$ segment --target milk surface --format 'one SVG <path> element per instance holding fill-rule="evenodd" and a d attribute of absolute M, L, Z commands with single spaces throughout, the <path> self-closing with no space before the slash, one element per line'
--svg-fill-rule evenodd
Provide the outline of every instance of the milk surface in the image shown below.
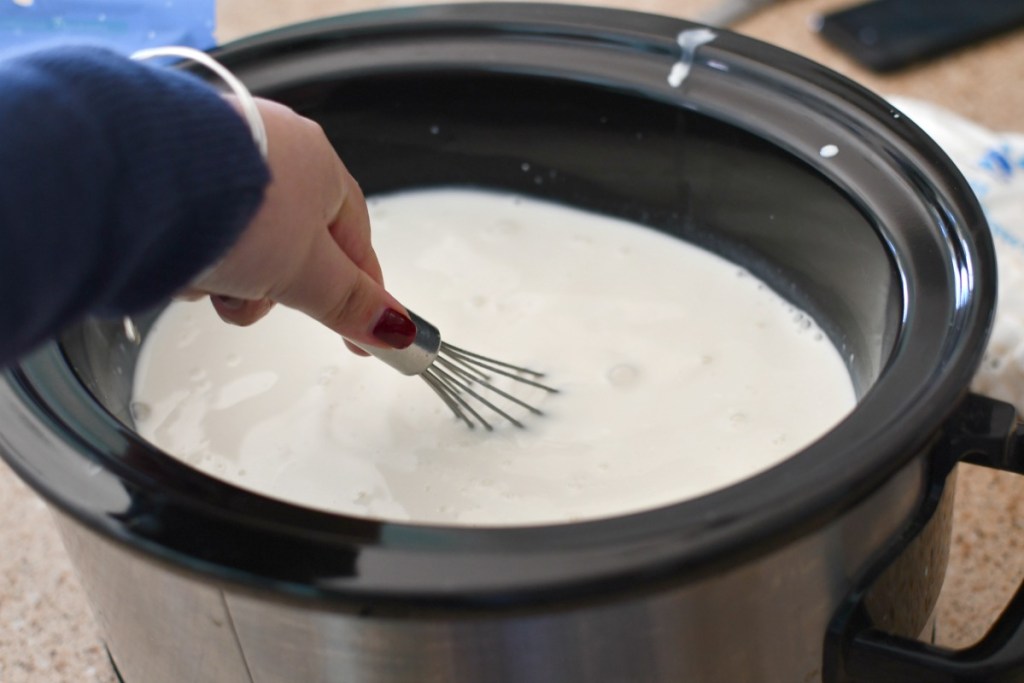
<path fill-rule="evenodd" d="M 375 519 L 456 525 L 508 526 L 561 523 L 625 514 L 676 502 L 722 488 L 773 466 L 826 432 L 854 407 L 854 389 L 838 353 L 814 323 L 742 268 L 696 247 L 633 224 L 521 197 L 470 190 L 447 189 L 411 192 L 370 200 L 374 239 L 390 292 L 439 328 L 445 340 L 480 353 L 542 371 L 559 395 L 525 387 L 517 393 L 546 412 L 540 417 L 512 410 L 527 426 L 522 431 L 496 418 L 497 431 L 469 430 L 419 378 L 403 376 L 377 360 L 351 355 L 336 335 L 300 314 L 280 307 L 250 329 L 222 324 L 207 302 L 171 304 L 145 339 L 135 380 L 134 409 L 140 433 L 167 452 L 205 472 L 238 486 L 301 505 Z"/>

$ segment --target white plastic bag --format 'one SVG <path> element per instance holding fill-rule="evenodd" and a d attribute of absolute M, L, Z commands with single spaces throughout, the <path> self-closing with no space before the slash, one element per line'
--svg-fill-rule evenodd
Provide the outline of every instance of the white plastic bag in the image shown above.
<path fill-rule="evenodd" d="M 928 103 L 902 98 L 890 98 L 891 102 L 934 139 L 947 153 L 965 176 L 981 202 L 994 237 L 998 271 L 998 299 L 995 324 L 984 361 L 972 385 L 973 390 L 1013 403 L 1019 411 L 1024 412 L 1024 134 L 994 132 L 944 109 Z"/>

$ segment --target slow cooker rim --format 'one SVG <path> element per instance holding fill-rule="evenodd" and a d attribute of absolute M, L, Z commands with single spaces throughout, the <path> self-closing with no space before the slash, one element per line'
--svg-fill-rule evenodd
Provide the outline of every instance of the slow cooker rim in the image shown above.
<path fill-rule="evenodd" d="M 671 529 L 678 535 L 681 526 L 668 520 L 695 518 L 710 520 L 710 526 L 731 525 L 732 537 L 669 554 L 674 576 L 690 576 L 693 572 L 719 569 L 752 554 L 765 552 L 794 537 L 825 524 L 837 514 L 852 505 L 898 467 L 907 462 L 931 438 L 964 393 L 969 379 L 980 360 L 992 313 L 981 304 L 994 300 L 994 258 L 977 203 L 961 192 L 967 214 L 951 228 L 961 247 L 961 265 L 977 278 L 972 282 L 973 306 L 957 308 L 965 334 L 950 357 L 942 383 L 931 384 L 927 395 L 912 405 L 899 421 L 923 427 L 918 433 L 893 436 L 884 450 L 899 453 L 851 468 L 830 487 L 806 493 L 799 503 L 787 499 L 788 506 L 770 508 L 773 514 L 755 520 L 735 521 L 736 506 L 722 504 L 726 497 L 745 497 L 766 477 L 791 475 L 784 468 L 797 468 L 828 444 L 828 435 L 778 467 L 728 489 L 661 509 L 617 518 L 549 528 L 504 529 L 451 529 L 356 520 L 357 526 L 370 535 L 387 535 L 390 543 L 403 544 L 402 535 L 424 533 L 436 539 L 448 540 L 463 537 L 456 545 L 470 547 L 483 534 L 517 540 L 524 547 L 537 547 L 533 542 L 556 528 L 554 543 L 559 546 L 566 537 L 601 539 L 609 530 L 622 535 L 624 524 L 633 530 L 624 535 L 631 537 L 639 526 Z M 849 87 L 849 82 L 802 59 L 738 36 L 729 36 L 729 48 L 745 47 L 756 56 L 763 53 L 788 55 L 784 62 L 801 64 L 816 86 Z M 49 494 L 49 499 L 74 517 L 90 516 L 89 524 L 109 535 L 113 533 L 130 544 L 141 536 L 126 523 L 114 529 L 106 510 L 85 511 Z M 53 346 L 5 374 L 9 386 L 35 387 L 34 372 L 43 364 L 52 364 L 50 369 L 59 372 L 59 351 Z M 507 19 L 506 11 L 516 11 L 522 6 L 515 4 L 493 5 L 433 6 L 403 11 L 404 20 L 428 20 L 435 11 L 447 13 L 471 6 L 475 13 Z M 332 20 L 321 20 L 243 40 L 235 49 L 265 49 L 276 42 L 286 41 L 296 32 L 326 29 L 333 25 Z M 949 160 L 940 156 L 932 160 L 930 173 L 939 184 L 951 188 L 966 186 Z M 665 23 L 668 18 L 618 10 L 600 10 L 567 6 L 530 5 L 537 10 L 554 7 L 562 11 L 612 19 L 623 14 L 646 17 Z M 32 405 L 34 410 L 47 414 L 45 419 L 74 435 L 77 429 L 43 405 Z M 650 567 L 636 567 L 621 561 L 611 568 L 613 573 L 649 572 Z M 136 447 L 143 447 L 134 436 L 109 417 L 108 429 L 125 431 L 117 436 L 128 439 Z M 37 489 L 52 495 L 45 482 L 37 480 L 25 467 L 16 467 Z M 373 19 L 374 15 L 392 18 L 396 10 L 360 14 L 361 19 Z M 695 26 L 680 20 L 669 20 L 680 30 Z M 232 495 L 244 500 L 257 495 L 235 490 Z M 354 583 L 340 591 L 360 592 Z M 879 436 L 861 441 L 866 447 Z M 410 547 L 424 546 L 422 537 Z M 330 520 L 346 519 L 329 514 Z M 708 517 L 712 507 L 719 512 Z M 918 141 L 927 146 L 927 137 Z"/>

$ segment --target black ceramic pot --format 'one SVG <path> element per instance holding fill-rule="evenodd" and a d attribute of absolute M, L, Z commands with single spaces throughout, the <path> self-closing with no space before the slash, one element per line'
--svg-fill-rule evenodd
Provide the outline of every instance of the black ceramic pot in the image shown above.
<path fill-rule="evenodd" d="M 320 122 L 368 194 L 435 185 L 470 185 L 516 191 L 636 221 L 704 246 L 741 263 L 817 318 L 846 358 L 859 395 L 858 407 L 840 425 L 781 465 L 724 490 L 662 509 L 584 523 L 521 529 L 464 529 L 374 522 L 304 509 L 233 488 L 168 457 L 134 435 L 127 407 L 136 351 L 116 324 L 88 321 L 4 375 L 0 388 L 0 449 L 12 467 L 51 503 L 115 661 L 127 683 L 353 681 L 439 683 L 506 681 L 864 682 L 983 680 L 982 675 L 1023 675 L 1015 661 L 1020 599 L 977 650 L 954 655 L 911 641 L 928 622 L 947 559 L 952 489 L 946 479 L 961 457 L 1017 470 L 1013 409 L 966 392 L 983 352 L 996 298 L 994 254 L 982 213 L 962 177 L 933 143 L 886 102 L 814 63 L 727 31 L 697 49 L 688 78 L 675 87 L 667 77 L 682 55 L 676 36 L 694 26 L 680 20 L 615 10 L 549 5 L 488 4 L 427 7 L 341 17 L 256 36 L 215 52 L 256 94 L 279 99 Z"/>

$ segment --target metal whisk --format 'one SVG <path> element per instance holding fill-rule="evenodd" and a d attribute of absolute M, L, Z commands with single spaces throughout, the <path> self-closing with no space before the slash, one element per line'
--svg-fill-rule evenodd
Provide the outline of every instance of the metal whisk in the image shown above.
<path fill-rule="evenodd" d="M 408 310 L 417 330 L 414 343 L 404 349 L 389 349 L 365 346 L 366 351 L 404 374 L 420 376 L 458 418 L 472 429 L 478 424 L 491 431 L 493 427 L 474 405 L 474 401 L 520 428 L 524 428 L 523 423 L 497 404 L 500 398 L 519 406 L 536 415 L 543 415 L 542 411 L 496 386 L 490 380 L 492 374 L 504 376 L 517 382 L 538 388 L 552 394 L 559 391 L 540 382 L 542 373 L 493 359 L 465 350 L 442 341 L 438 328 Z"/>

